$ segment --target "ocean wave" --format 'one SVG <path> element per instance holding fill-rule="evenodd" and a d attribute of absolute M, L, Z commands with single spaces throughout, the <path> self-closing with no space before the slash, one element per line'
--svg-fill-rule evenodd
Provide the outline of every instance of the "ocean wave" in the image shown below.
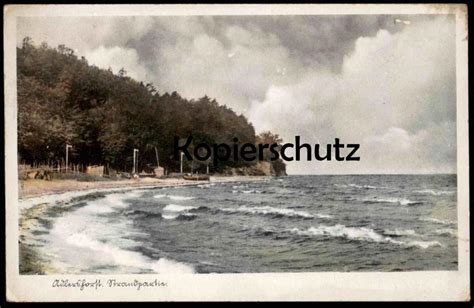
<path fill-rule="evenodd" d="M 162 194 L 158 194 L 154 196 L 155 199 L 159 199 L 166 198 L 172 200 L 178 201 L 191 200 L 195 198 L 191 196 L 186 196 L 172 195 Z"/>
<path fill-rule="evenodd" d="M 383 234 L 394 236 L 422 236 L 419 234 L 415 232 L 417 231 L 411 229 L 405 230 L 396 229 L 394 230 L 384 230 Z"/>
<path fill-rule="evenodd" d="M 209 184 L 200 184 L 196 186 L 199 188 L 203 188 L 201 189 L 206 188 L 210 188 L 211 186 L 215 186 L 215 183 L 211 183 Z"/>
<path fill-rule="evenodd" d="M 138 216 L 151 218 L 152 217 L 156 218 L 160 218 L 163 216 L 159 213 L 154 213 L 141 210 L 128 210 L 130 211 L 125 211 L 124 214 L 126 216 Z"/>
<path fill-rule="evenodd" d="M 200 207 L 195 207 L 191 209 L 188 210 L 189 213 L 198 213 L 207 212 L 211 210 L 209 207 L 205 206 L 198 206 Z"/>
<path fill-rule="evenodd" d="M 412 241 L 402 244 L 411 247 L 418 247 L 424 249 L 437 246 L 442 247 L 442 245 L 440 242 L 436 241 Z"/>
<path fill-rule="evenodd" d="M 426 189 L 424 190 L 420 190 L 414 191 L 414 193 L 421 194 L 430 194 L 435 196 L 446 195 L 452 195 L 456 193 L 455 191 L 446 191 L 440 190 Z"/>
<path fill-rule="evenodd" d="M 317 227 L 311 227 L 306 230 L 300 230 L 296 228 L 291 229 L 290 232 L 298 235 L 313 236 L 322 236 L 324 235 L 334 237 L 342 237 L 350 239 L 359 240 L 363 240 L 377 242 L 391 241 L 392 239 L 389 237 L 385 237 L 377 233 L 372 229 L 364 227 L 356 228 L 358 227 L 348 227 L 338 224 L 333 226 L 329 226 L 321 225 Z"/>
<path fill-rule="evenodd" d="M 152 270 L 159 274 L 191 274 L 195 272 L 194 268 L 190 265 L 183 263 L 164 258 L 160 258 L 158 261 L 154 262 L 151 266 Z"/>
<path fill-rule="evenodd" d="M 280 217 L 284 216 L 289 217 L 298 217 L 310 219 L 313 218 L 329 219 L 333 218 L 331 215 L 318 213 L 312 214 L 302 211 L 298 211 L 291 209 L 286 209 L 276 208 L 269 206 L 261 206 L 253 207 L 243 206 L 236 208 L 210 208 L 206 206 L 200 206 L 189 209 L 189 213 L 198 213 L 209 212 L 216 213 L 220 212 L 231 213 L 258 214 L 256 215 L 273 215 L 276 217 Z"/>
<path fill-rule="evenodd" d="M 121 193 L 114 193 L 106 195 L 102 198 L 90 201 L 87 204 L 87 206 L 83 207 L 82 211 L 87 212 L 94 214 L 105 214 L 114 212 L 117 210 L 129 207 L 129 203 L 125 202 L 126 199 L 135 197 L 139 195 L 137 192 L 123 192 Z"/>
<path fill-rule="evenodd" d="M 289 232 L 297 235 L 308 236 L 326 236 L 344 238 L 351 240 L 381 243 L 388 243 L 408 247 L 417 247 L 425 249 L 434 246 L 442 246 L 438 241 L 413 241 L 405 242 L 392 239 L 394 238 L 377 233 L 374 229 L 363 227 L 348 227 L 344 225 L 338 224 L 333 226 L 329 226 L 321 225 L 317 227 L 311 227 L 306 230 L 301 230 L 297 228 L 290 229 Z"/>
<path fill-rule="evenodd" d="M 194 197 L 188 196 L 181 196 L 169 195 L 168 198 L 172 200 L 190 200 L 194 199 Z"/>
<path fill-rule="evenodd" d="M 232 193 L 238 193 L 249 194 L 254 193 L 258 194 L 263 193 L 263 191 L 257 190 L 233 190 Z"/>
<path fill-rule="evenodd" d="M 349 188 L 366 189 L 387 189 L 387 187 L 378 186 L 368 185 L 362 185 L 356 184 L 350 183 L 352 184 L 334 184 L 335 186 L 345 188 Z"/>
<path fill-rule="evenodd" d="M 107 265 L 114 265 L 129 268 L 135 268 L 139 271 L 148 269 L 160 274 L 169 273 L 193 273 L 194 269 L 191 265 L 186 264 L 163 258 L 155 261 L 145 256 L 138 252 L 122 249 L 114 245 L 107 243 L 105 243 L 92 239 L 83 233 L 77 233 L 69 236 L 66 241 L 68 244 L 83 248 L 87 250 L 91 250 L 96 252 L 97 260 L 101 261 L 108 260 Z"/>
<path fill-rule="evenodd" d="M 104 216 L 96 214 L 109 210 L 106 209 L 123 208 L 124 215 L 162 216 L 158 213 L 150 213 L 136 209 L 127 209 L 128 205 L 124 200 L 138 194 L 134 192 L 107 195 L 105 199 L 95 200 L 80 208 L 56 219 L 50 232 L 47 236 L 48 248 L 47 253 L 52 255 L 52 267 L 58 269 L 63 273 L 94 273 L 96 268 L 101 268 L 103 272 L 111 271 L 123 273 L 141 273 L 152 272 L 163 273 L 175 266 L 177 272 L 194 272 L 193 267 L 170 260 L 164 259 L 154 260 L 135 250 L 137 243 L 133 238 L 143 238 L 149 235 L 140 232 L 134 228 L 133 223 L 127 219 L 110 219 L 110 215 Z"/>
<path fill-rule="evenodd" d="M 198 207 L 192 206 L 188 206 L 173 204 L 169 204 L 163 208 L 163 211 L 162 216 L 164 219 L 171 220 L 178 220 L 187 221 L 195 219 L 198 216 L 190 211 L 198 209 Z"/>
<path fill-rule="evenodd" d="M 234 189 L 239 189 L 248 188 L 248 185 L 246 184 L 244 185 L 235 185 L 231 187 Z"/>
<path fill-rule="evenodd" d="M 419 201 L 414 201 L 404 198 L 381 198 L 375 197 L 371 199 L 363 199 L 362 201 L 365 203 L 383 203 L 398 204 L 403 206 L 412 205 L 416 205 L 423 204 L 423 202 Z"/>
<path fill-rule="evenodd" d="M 190 213 L 181 213 L 179 214 L 164 214 L 161 216 L 165 219 L 170 220 L 184 220 L 186 221 L 195 219 L 197 216 L 197 215 Z"/>
<path fill-rule="evenodd" d="M 163 211 L 175 212 L 179 212 L 188 211 L 194 209 L 196 209 L 196 207 L 192 206 L 179 205 L 175 204 L 169 204 L 163 208 Z"/>
<path fill-rule="evenodd" d="M 449 220 L 440 219 L 436 218 L 428 217 L 423 217 L 419 218 L 420 221 L 424 221 L 429 222 L 446 225 L 455 224 L 456 224 L 456 222 Z"/>
<path fill-rule="evenodd" d="M 79 199 L 81 200 L 88 197 L 94 198 L 94 194 L 102 194 L 106 196 L 109 194 L 114 193 L 120 194 L 123 193 L 127 193 L 129 197 L 138 197 L 142 192 L 159 187 L 160 186 L 155 185 L 147 187 L 138 189 L 135 187 L 102 188 L 96 189 L 92 189 L 51 194 L 43 195 L 38 197 L 34 197 L 24 198 L 18 200 L 20 211 L 26 210 L 34 206 L 42 204 L 59 204 L 63 205 L 73 203 Z"/>
<path fill-rule="evenodd" d="M 309 213 L 302 211 L 297 211 L 290 209 L 275 208 L 270 206 L 254 207 L 241 206 L 237 208 L 222 208 L 218 210 L 220 211 L 232 213 L 243 213 L 252 214 L 271 215 L 291 217 L 314 218 L 315 216 Z"/>

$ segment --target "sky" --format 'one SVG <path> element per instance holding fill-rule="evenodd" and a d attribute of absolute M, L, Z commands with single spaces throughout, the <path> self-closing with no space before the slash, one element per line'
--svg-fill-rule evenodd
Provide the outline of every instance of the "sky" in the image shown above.
<path fill-rule="evenodd" d="M 89 63 L 105 69 L 111 68 L 116 74 L 123 66 L 129 76 L 145 82 L 152 82 L 161 93 L 176 91 L 182 96 L 191 99 L 207 95 L 245 115 L 254 126 L 257 132 L 270 131 L 280 135 L 284 142 L 294 143 L 296 136 L 300 136 L 302 141 L 311 144 L 321 144 L 323 149 L 337 138 L 344 144 L 355 143 L 360 144 L 359 154 L 361 161 L 313 161 L 287 162 L 287 172 L 291 174 L 456 173 L 456 94 L 455 21 L 452 15 L 318 15 L 280 16 L 191 16 L 155 17 L 151 16 L 107 17 L 24 17 L 17 19 L 17 45 L 28 35 L 38 46 L 42 41 L 53 47 L 63 44 L 75 50 L 76 55 L 85 57 Z"/>

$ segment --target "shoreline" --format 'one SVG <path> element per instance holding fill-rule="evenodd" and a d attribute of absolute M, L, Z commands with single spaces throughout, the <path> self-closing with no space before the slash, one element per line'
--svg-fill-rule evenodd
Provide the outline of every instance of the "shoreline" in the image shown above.
<path fill-rule="evenodd" d="M 211 176 L 209 181 L 191 181 L 180 178 L 147 178 L 120 180 L 87 181 L 67 180 L 54 180 L 50 181 L 42 180 L 19 180 L 19 202 L 25 201 L 33 198 L 37 198 L 47 196 L 54 196 L 69 193 L 77 193 L 81 192 L 86 193 L 90 191 L 91 193 L 96 192 L 111 190 L 142 188 L 154 188 L 174 186 L 186 186 L 201 185 L 211 183 L 250 181 L 260 181 L 273 177 L 271 176 Z"/>
<path fill-rule="evenodd" d="M 39 180 L 34 180 L 20 181 L 19 190 L 19 256 L 20 260 L 19 265 L 19 270 L 22 275 L 41 274 L 39 275 L 52 274 L 57 274 L 56 270 L 42 254 L 38 249 L 36 240 L 33 232 L 41 224 L 40 219 L 51 212 L 69 210 L 69 207 L 63 207 L 62 204 L 72 202 L 78 198 L 96 198 L 96 194 L 100 195 L 122 191 L 138 189 L 147 189 L 171 187 L 179 187 L 203 185 L 211 183 L 262 181 L 272 176 L 212 176 L 209 181 L 192 181 L 176 178 L 166 178 L 162 179 L 150 178 L 142 178 L 138 180 L 126 180 L 104 181 L 84 182 L 73 180 L 55 180 L 51 181 Z M 60 203 L 59 208 L 53 205 Z"/>

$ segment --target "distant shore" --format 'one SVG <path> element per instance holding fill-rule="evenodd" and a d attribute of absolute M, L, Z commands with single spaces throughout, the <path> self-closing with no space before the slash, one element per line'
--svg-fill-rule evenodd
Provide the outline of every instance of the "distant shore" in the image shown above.
<path fill-rule="evenodd" d="M 136 179 L 112 180 L 90 181 L 64 180 L 54 180 L 50 181 L 42 180 L 19 180 L 19 199 L 26 199 L 48 195 L 62 194 L 67 192 L 80 191 L 120 188 L 137 188 L 156 187 L 179 186 L 197 185 L 204 184 L 211 182 L 225 182 L 248 181 L 259 181 L 270 177 L 268 176 L 211 176 L 209 181 L 191 181 L 180 178 L 153 178 L 149 177 Z"/>

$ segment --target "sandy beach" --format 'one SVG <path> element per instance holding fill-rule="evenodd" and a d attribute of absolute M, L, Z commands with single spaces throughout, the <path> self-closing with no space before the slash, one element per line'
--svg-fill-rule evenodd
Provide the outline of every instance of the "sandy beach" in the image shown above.
<path fill-rule="evenodd" d="M 261 176 L 212 176 L 209 181 L 190 181 L 179 178 L 146 178 L 123 180 L 86 181 L 66 180 L 54 180 L 50 181 L 40 180 L 33 180 L 19 181 L 19 199 L 27 199 L 47 195 L 59 194 L 76 191 L 99 190 L 104 190 L 116 188 L 135 188 L 158 187 L 196 185 L 205 184 L 211 182 L 224 182 L 247 181 L 258 181 L 269 177 Z"/>

